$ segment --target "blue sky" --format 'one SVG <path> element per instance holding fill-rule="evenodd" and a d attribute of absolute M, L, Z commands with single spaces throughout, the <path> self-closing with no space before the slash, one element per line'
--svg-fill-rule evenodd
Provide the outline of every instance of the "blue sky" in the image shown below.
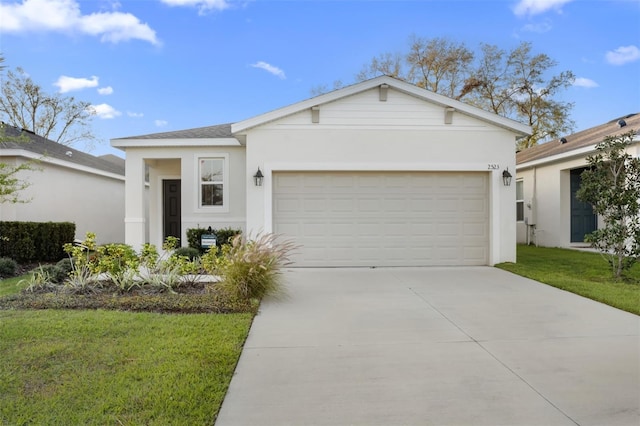
<path fill-rule="evenodd" d="M 629 113 L 640 112 L 640 0 L 475 0 L 352 1 L 194 0 L 0 0 L 0 50 L 9 69 L 21 67 L 43 88 L 92 103 L 98 112 L 92 127 L 100 140 L 90 152 L 96 155 L 121 152 L 110 147 L 108 139 L 238 121 L 309 98 L 313 88 L 339 80 L 346 84 L 354 82 L 356 74 L 375 56 L 387 52 L 406 52 L 412 34 L 423 38 L 446 37 L 476 49 L 481 41 L 510 50 L 524 40 L 532 43 L 534 53 L 545 53 L 559 63 L 554 73 L 570 69 L 577 77 L 575 85 L 562 93 L 562 100 L 576 103 L 572 113 L 578 131 Z"/>

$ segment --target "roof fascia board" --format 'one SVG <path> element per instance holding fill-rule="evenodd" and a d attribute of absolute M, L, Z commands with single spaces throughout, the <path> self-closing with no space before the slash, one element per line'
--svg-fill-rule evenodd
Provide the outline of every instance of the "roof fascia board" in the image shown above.
<path fill-rule="evenodd" d="M 412 84 L 387 76 L 382 76 L 309 99 L 242 121 L 232 124 L 232 133 L 240 133 L 249 129 L 278 119 L 318 105 L 324 104 L 377 87 L 382 84 L 387 84 L 395 89 L 427 101 L 435 103 L 444 107 L 452 107 L 461 112 L 471 116 L 509 130 L 520 136 L 530 135 L 532 132 L 530 126 L 525 125 L 444 96 L 418 87 Z"/>
<path fill-rule="evenodd" d="M 532 167 L 554 163 L 574 158 L 579 157 L 585 156 L 592 153 L 596 151 L 596 147 L 597 143 L 592 145 L 588 146 L 547 157 L 535 160 L 530 161 L 516 165 L 516 170 L 521 169 L 526 169 Z"/>
<path fill-rule="evenodd" d="M 39 155 L 30 151 L 15 149 L 7 149 L 2 151 L 0 156 L 7 157 L 21 157 L 38 162 L 51 164 L 66 168 L 84 172 L 100 176 L 123 181 L 125 180 L 125 176 L 101 170 L 91 167 L 85 166 L 44 155 Z"/>
<path fill-rule="evenodd" d="M 174 147 L 178 146 L 182 147 L 221 146 L 242 146 L 238 139 L 234 138 L 181 138 L 177 139 L 111 139 L 111 146 L 117 148 L 142 147 Z"/>
<path fill-rule="evenodd" d="M 558 154 L 522 163 L 516 165 L 516 170 L 521 169 L 526 169 L 532 167 L 549 164 L 587 155 L 591 154 L 597 151 L 596 147 L 601 143 L 599 142 L 593 144 Z M 640 142 L 640 138 L 636 136 L 632 140 L 633 144 Z"/>

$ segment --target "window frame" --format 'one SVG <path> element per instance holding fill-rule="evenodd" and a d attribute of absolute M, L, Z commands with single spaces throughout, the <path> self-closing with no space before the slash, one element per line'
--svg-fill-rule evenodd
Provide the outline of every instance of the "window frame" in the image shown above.
<path fill-rule="evenodd" d="M 523 179 L 517 179 L 516 182 L 516 222 L 524 222 L 525 218 L 524 209 L 524 186 Z M 518 198 L 518 186 L 520 186 L 521 191 L 520 198 Z M 520 212 L 522 213 L 522 217 L 518 217 Z"/>
<path fill-rule="evenodd" d="M 195 165 L 194 170 L 195 192 L 194 190 L 195 210 L 198 212 L 209 212 L 224 213 L 229 211 L 229 155 L 226 153 L 201 153 L 194 155 L 194 161 Z M 222 180 L 218 181 L 205 183 L 201 181 L 201 160 L 222 160 Z M 222 205 L 214 205 L 210 206 L 202 204 L 202 189 L 203 185 L 212 185 L 215 184 L 222 184 Z"/>

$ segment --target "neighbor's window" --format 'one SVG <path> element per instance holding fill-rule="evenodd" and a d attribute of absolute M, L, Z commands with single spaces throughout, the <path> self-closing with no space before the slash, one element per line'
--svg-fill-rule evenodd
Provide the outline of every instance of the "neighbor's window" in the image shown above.
<path fill-rule="evenodd" d="M 517 221 L 524 221 L 524 204 L 523 185 L 523 181 L 519 179 L 516 183 L 516 211 Z"/>
<path fill-rule="evenodd" d="M 223 206 L 225 201 L 224 198 L 224 172 L 225 162 L 224 158 L 201 158 L 199 161 L 200 207 L 219 206 Z"/>

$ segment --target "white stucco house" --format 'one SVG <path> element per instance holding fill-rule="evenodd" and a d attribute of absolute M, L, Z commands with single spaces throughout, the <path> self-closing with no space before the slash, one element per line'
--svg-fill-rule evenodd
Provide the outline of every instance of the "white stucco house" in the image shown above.
<path fill-rule="evenodd" d="M 111 145 L 126 151 L 126 242 L 137 248 L 146 241 L 147 228 L 150 242 L 158 246 L 167 235 L 180 236 L 185 243 L 187 229 L 195 227 L 239 227 L 251 235 L 269 231 L 289 238 L 300 246 L 294 258 L 295 266 L 386 266 L 487 265 L 516 259 L 515 185 L 503 185 L 503 172 L 515 172 L 515 139 L 529 133 L 531 128 L 385 75 L 235 123 L 111 140 Z M 150 202 L 148 223 L 144 220 L 146 208 L 143 195 L 145 166 L 149 167 Z M 259 169 L 264 178 L 260 186 L 253 180 Z"/>
<path fill-rule="evenodd" d="M 533 244 L 552 247 L 585 247 L 584 237 L 598 228 L 600 220 L 593 212 L 591 205 L 578 200 L 575 195 L 581 184 L 580 176 L 587 166 L 586 158 L 596 152 L 595 146 L 606 137 L 640 130 L 640 112 L 617 118 L 598 126 L 518 152 L 516 171 L 516 201 L 517 239 L 519 243 Z M 628 152 L 635 157 L 640 157 L 640 137 L 636 134 L 633 144 L 628 148 Z"/>
<path fill-rule="evenodd" d="M 86 232 L 95 232 L 99 243 L 125 242 L 124 221 L 125 170 L 124 159 L 111 155 L 97 157 L 55 142 L 21 129 L 3 123 L 0 136 L 8 136 L 0 141 L 0 162 L 13 165 L 36 160 L 35 170 L 18 172 L 18 178 L 29 183 L 29 187 L 20 192 L 20 198 L 30 202 L 24 203 L 0 203 L 0 220 L 5 221 L 60 222 L 73 222 L 76 226 L 76 239 L 84 239 Z M 22 134 L 26 142 L 17 143 L 15 138 Z"/>

